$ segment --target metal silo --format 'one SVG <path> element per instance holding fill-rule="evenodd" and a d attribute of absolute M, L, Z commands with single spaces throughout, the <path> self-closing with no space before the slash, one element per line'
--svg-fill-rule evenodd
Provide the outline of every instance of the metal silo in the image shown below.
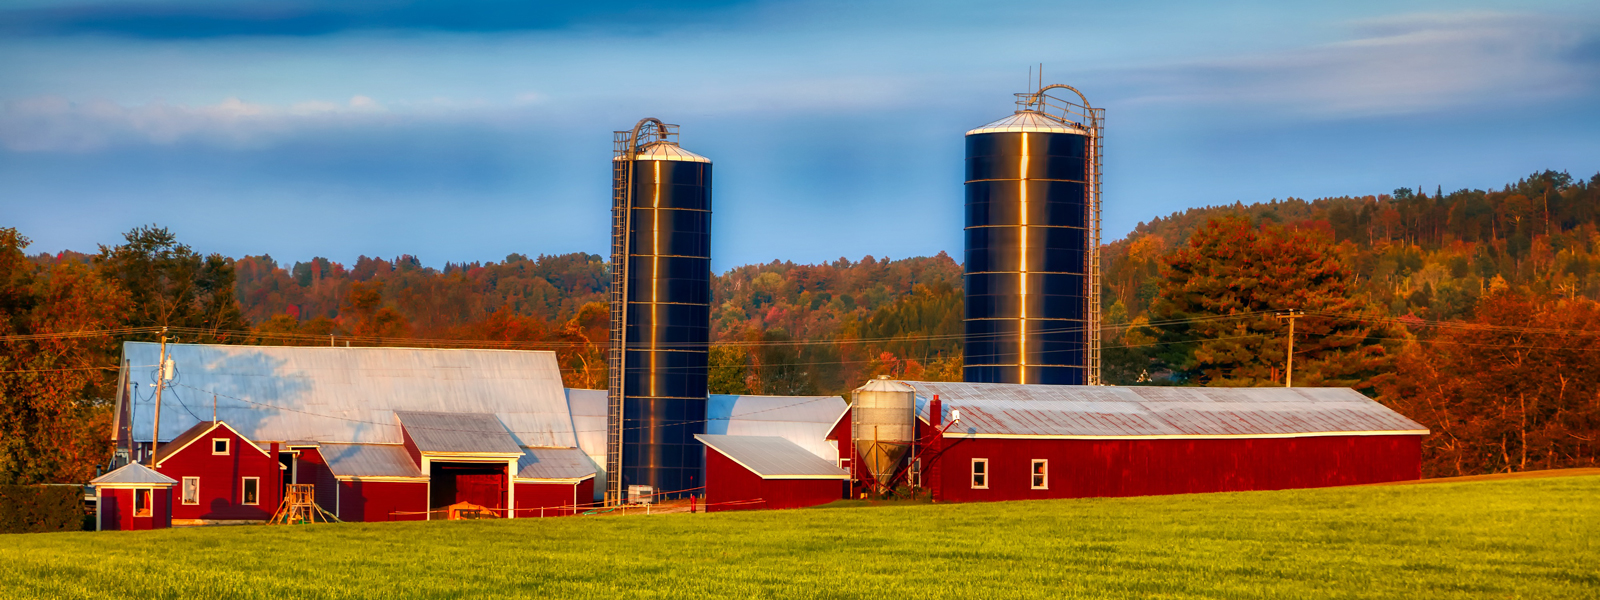
<path fill-rule="evenodd" d="M 966 133 L 965 321 L 964 378 L 967 382 L 1038 384 L 1100 384 L 1099 285 L 1100 173 L 1103 109 L 1093 109 L 1080 92 L 1066 85 L 1049 85 L 1031 93 L 1018 94 L 1014 114 Z M 1076 96 L 1065 100 L 1049 94 L 1064 89 Z"/>
<path fill-rule="evenodd" d="M 616 132 L 613 165 L 613 217 L 610 343 L 608 355 L 609 387 L 606 500 L 610 504 L 621 502 L 630 486 L 650 486 L 656 495 L 700 487 L 704 455 L 693 435 L 705 432 L 710 303 L 711 161 L 677 146 L 677 126 L 646 117 L 631 130 Z"/>
<path fill-rule="evenodd" d="M 875 483 L 880 487 L 889 485 L 898 465 L 910 449 L 914 438 L 915 389 L 902 382 L 881 378 L 869 381 L 854 391 L 852 403 L 852 437 L 859 461 L 852 460 L 852 478 L 860 480 L 859 474 L 863 471 L 871 475 Z"/>

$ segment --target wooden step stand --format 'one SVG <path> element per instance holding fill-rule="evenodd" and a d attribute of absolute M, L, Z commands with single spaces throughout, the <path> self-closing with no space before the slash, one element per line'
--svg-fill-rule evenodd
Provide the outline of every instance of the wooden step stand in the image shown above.
<path fill-rule="evenodd" d="M 324 523 L 341 522 L 337 517 L 315 503 L 315 484 L 290 484 L 279 508 L 268 523 L 278 525 L 288 525 L 320 522 Z"/>

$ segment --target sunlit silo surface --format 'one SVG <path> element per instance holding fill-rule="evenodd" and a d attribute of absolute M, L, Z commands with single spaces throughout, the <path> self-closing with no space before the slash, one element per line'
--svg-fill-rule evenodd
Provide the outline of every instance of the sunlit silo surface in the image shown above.
<path fill-rule="evenodd" d="M 611 304 L 612 312 L 609 364 L 608 502 L 621 501 L 631 486 L 651 486 L 657 494 L 702 486 L 703 448 L 693 436 L 705 432 L 710 301 L 711 161 L 677 146 L 677 126 L 645 118 L 631 131 L 617 132 L 613 177 L 613 239 Z"/>
<path fill-rule="evenodd" d="M 968 383 L 1099 384 L 1098 246 L 1099 236 L 1099 154 L 1103 114 L 1069 86 L 1051 85 L 1033 93 L 1018 94 L 1015 114 L 966 133 L 965 323 L 964 378 Z M 1051 92 L 1068 92 L 1071 101 L 1051 96 Z"/>
<path fill-rule="evenodd" d="M 875 485 L 884 486 L 890 484 L 897 467 L 908 452 L 914 438 L 915 389 L 902 382 L 882 378 L 871 380 L 855 390 L 852 404 L 852 438 L 860 460 L 851 464 L 853 468 L 865 471 Z M 858 470 L 852 478 L 865 481 Z"/>

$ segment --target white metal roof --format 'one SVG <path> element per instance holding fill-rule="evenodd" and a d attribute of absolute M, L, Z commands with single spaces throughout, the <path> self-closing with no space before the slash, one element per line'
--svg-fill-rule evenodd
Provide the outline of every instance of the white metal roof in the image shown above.
<path fill-rule="evenodd" d="M 455 413 L 408 411 L 396 411 L 397 417 L 419 451 L 426 453 L 520 454 L 522 449 L 493 414 L 479 413 Z"/>
<path fill-rule="evenodd" d="M 959 409 L 961 420 L 946 435 L 990 437 L 1162 437 L 1183 438 L 1244 437 L 1290 437 L 1324 435 L 1427 434 L 1423 426 L 1349 388 L 1224 388 L 1069 386 L 937 382 L 905 382 L 917 389 L 918 418 L 928 421 L 928 402 L 936 393 L 941 399 L 946 424 L 953 410 Z"/>
<path fill-rule="evenodd" d="M 635 156 L 635 160 L 646 161 L 677 161 L 711 163 L 710 159 L 686 150 L 674 143 L 668 142 L 655 142 L 638 151 Z M 622 157 L 618 156 L 613 159 L 620 161 Z"/>
<path fill-rule="evenodd" d="M 606 459 L 608 396 L 608 390 L 572 389 L 568 387 L 565 392 L 578 446 L 589 458 L 596 467 L 595 493 L 597 499 L 603 497 L 606 481 L 605 463 Z"/>
<path fill-rule="evenodd" d="M 698 434 L 694 436 L 709 448 L 722 454 L 764 479 L 849 479 L 849 473 L 826 460 L 784 438 L 773 436 L 755 436 Z"/>
<path fill-rule="evenodd" d="M 255 442 L 305 440 L 354 443 L 401 443 L 401 434 L 393 412 L 405 410 L 495 414 L 521 446 L 576 446 L 576 441 L 554 353 L 546 351 L 256 346 L 167 344 L 169 355 L 176 366 L 176 376 L 163 393 L 162 442 L 173 438 L 203 419 L 211 419 L 212 392 L 216 392 L 218 417 Z M 151 438 L 154 385 L 160 345 L 130 341 L 123 346 L 131 382 L 139 383 L 132 421 L 134 439 L 147 443 Z M 127 389 L 118 395 L 118 419 L 126 414 Z"/>
<path fill-rule="evenodd" d="M 1088 131 L 1079 125 L 1050 116 L 1042 113 L 1030 111 L 1021 111 L 1007 117 L 968 131 L 966 135 L 993 133 L 1023 132 L 1064 133 L 1082 135 L 1088 135 Z"/>
<path fill-rule="evenodd" d="M 169 487 L 177 483 L 175 479 L 164 475 L 149 468 L 140 463 L 135 462 L 126 465 L 94 479 L 90 481 L 90 485 L 102 487 L 131 487 L 146 486 Z"/>
<path fill-rule="evenodd" d="M 336 478 L 346 479 L 377 478 L 408 478 L 425 479 L 426 477 L 402 445 L 388 444 L 348 444 L 328 443 L 319 445 L 319 451 Z"/>
<path fill-rule="evenodd" d="M 774 436 L 783 438 L 827 461 L 836 461 L 838 457 L 836 445 L 824 439 L 848 405 L 840 396 L 770 396 L 713 394 L 708 398 L 706 433 L 714 435 L 757 436 Z"/>
<path fill-rule="evenodd" d="M 519 459 L 516 480 L 579 480 L 597 475 L 600 469 L 583 450 L 575 448 L 525 448 L 523 456 Z"/>

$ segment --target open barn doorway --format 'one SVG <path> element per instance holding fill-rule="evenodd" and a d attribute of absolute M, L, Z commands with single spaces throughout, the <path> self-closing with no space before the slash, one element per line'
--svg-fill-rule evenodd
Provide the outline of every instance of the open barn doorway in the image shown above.
<path fill-rule="evenodd" d="M 442 509 L 456 503 L 464 502 L 499 510 L 505 509 L 509 483 L 506 464 L 447 462 L 431 462 L 429 475 L 431 481 L 430 510 Z M 505 516 L 504 512 L 497 512 L 501 516 Z"/>

